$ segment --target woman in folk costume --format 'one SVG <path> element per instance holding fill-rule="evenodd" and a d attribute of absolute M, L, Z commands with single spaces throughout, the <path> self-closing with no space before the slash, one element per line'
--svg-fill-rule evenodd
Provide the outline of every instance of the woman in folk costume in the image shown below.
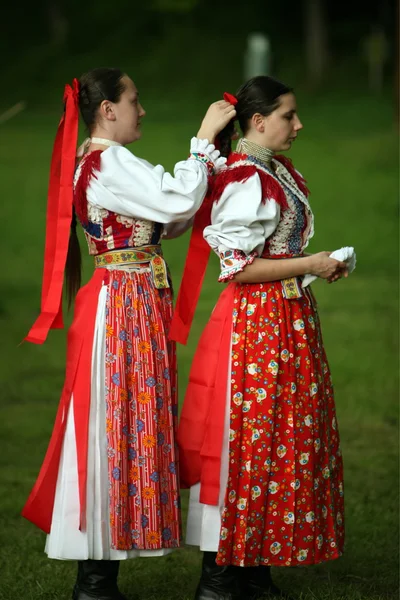
<path fill-rule="evenodd" d="M 344 544 L 342 464 L 331 379 L 323 345 L 315 300 L 309 287 L 302 287 L 302 279 L 307 273 L 331 282 L 348 275 L 348 263 L 330 258 L 329 251 L 307 256 L 304 251 L 315 230 L 305 181 L 288 159 L 274 153 L 289 149 L 302 128 L 292 90 L 274 79 L 265 76 L 253 78 L 241 87 L 236 97 L 225 94 L 235 107 L 243 136 L 233 154 L 230 150 L 233 122 L 219 135 L 221 153 L 229 156 L 227 164 L 211 181 L 207 200 L 195 218 L 190 247 L 170 336 L 185 344 L 211 246 L 222 263 L 219 281 L 229 284 L 222 293 L 201 338 L 193 362 L 178 432 L 183 487 L 191 487 L 186 541 L 204 551 L 202 572 L 195 598 L 201 600 L 257 599 L 282 594 L 271 580 L 270 567 L 314 564 L 340 557 Z M 192 303 L 188 304 L 188 290 L 192 292 Z"/>
<path fill-rule="evenodd" d="M 68 337 L 66 379 L 52 437 L 40 474 L 23 511 L 24 516 L 48 533 L 46 552 L 50 558 L 79 560 L 78 576 L 73 595 L 74 600 L 124 600 L 117 586 L 119 560 L 139 556 L 162 556 L 180 545 L 181 535 L 177 453 L 175 439 L 177 404 L 175 347 L 167 338 L 172 312 L 172 294 L 169 277 L 159 243 L 163 235 L 172 237 L 183 230 L 203 201 L 209 173 L 225 162 L 210 142 L 235 114 L 234 107 L 224 100 L 211 105 L 196 138 L 192 138 L 189 158 L 176 164 L 173 176 L 132 154 L 123 146 L 141 138 L 140 123 L 145 114 L 133 81 L 119 69 L 94 69 L 65 90 L 65 112 L 60 124 L 53 151 L 48 202 L 46 243 L 41 314 L 26 339 L 37 344 L 44 342 L 50 328 L 62 327 L 61 301 L 65 265 L 71 294 L 79 287 L 80 255 L 75 229 L 76 219 L 82 224 L 95 267 L 93 277 L 77 294 L 74 318 Z M 76 169 L 78 107 L 91 134 Z"/>

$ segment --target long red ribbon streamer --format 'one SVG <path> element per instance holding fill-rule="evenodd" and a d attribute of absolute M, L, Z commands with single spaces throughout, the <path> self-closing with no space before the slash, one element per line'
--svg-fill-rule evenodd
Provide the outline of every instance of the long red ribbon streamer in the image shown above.
<path fill-rule="evenodd" d="M 187 341 L 203 282 L 210 253 L 210 248 L 203 236 L 203 232 L 206 226 L 210 224 L 211 207 L 212 203 L 207 196 L 195 217 L 183 274 L 172 321 L 169 334 L 169 338 L 185 345 Z"/>
<path fill-rule="evenodd" d="M 79 87 L 78 80 L 74 78 L 72 87 L 66 84 L 64 94 L 65 111 L 60 121 L 54 144 L 51 163 L 46 220 L 46 236 L 41 305 L 41 312 L 25 339 L 33 343 L 42 344 L 46 339 L 50 328 L 63 328 L 62 303 L 62 293 L 72 214 L 73 194 L 73 181 L 78 133 L 78 99 Z"/>
<path fill-rule="evenodd" d="M 97 269 L 89 283 L 79 291 L 76 299 L 74 319 L 68 333 L 68 347 L 65 383 L 61 397 L 52 434 L 40 472 L 23 510 L 22 515 L 47 533 L 50 532 L 56 487 L 62 446 L 71 399 L 73 396 L 74 410 L 75 432 L 77 447 L 77 454 L 81 519 L 81 528 L 85 527 L 86 487 L 89 411 L 90 405 L 91 364 L 93 340 L 99 293 L 106 276 L 104 269 Z"/>

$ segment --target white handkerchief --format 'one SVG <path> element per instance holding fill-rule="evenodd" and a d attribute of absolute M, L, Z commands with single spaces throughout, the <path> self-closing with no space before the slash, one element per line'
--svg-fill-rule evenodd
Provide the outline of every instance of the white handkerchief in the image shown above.
<path fill-rule="evenodd" d="M 353 247 L 343 247 L 331 253 L 330 257 L 339 261 L 343 261 L 347 264 L 349 273 L 351 273 L 354 271 L 356 264 L 356 254 Z M 302 286 L 304 288 L 315 280 L 318 276 L 307 274 L 303 277 Z"/>

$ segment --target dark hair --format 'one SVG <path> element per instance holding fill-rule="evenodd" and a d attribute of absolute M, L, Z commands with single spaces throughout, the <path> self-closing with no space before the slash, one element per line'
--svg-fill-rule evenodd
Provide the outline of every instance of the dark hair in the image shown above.
<path fill-rule="evenodd" d="M 125 89 L 125 84 L 121 81 L 125 74 L 119 69 L 115 68 L 96 68 L 82 75 L 79 80 L 79 107 L 84 122 L 89 132 L 91 132 L 96 122 L 97 114 L 99 108 L 102 101 L 107 100 L 117 103 Z M 68 250 L 65 269 L 66 281 L 66 290 L 68 302 L 68 306 L 70 306 L 81 284 L 81 254 L 79 242 L 76 229 L 77 221 L 75 209 L 73 209 Z"/>
<path fill-rule="evenodd" d="M 77 224 L 77 219 L 74 207 L 73 210 L 67 256 L 65 270 L 67 303 L 68 301 L 68 308 L 70 307 L 81 284 L 81 275 L 82 261 L 79 241 L 76 230 Z"/>
<path fill-rule="evenodd" d="M 79 80 L 79 107 L 84 122 L 90 132 L 96 121 L 97 112 L 102 102 L 106 100 L 117 103 L 125 89 L 125 85 L 122 81 L 124 74 L 120 69 L 114 68 L 96 68 L 82 75 Z"/>
<path fill-rule="evenodd" d="M 251 117 L 256 113 L 266 116 L 270 115 L 280 104 L 279 97 L 294 90 L 281 82 L 269 76 L 256 76 L 249 80 L 240 87 L 236 94 L 237 99 L 236 112 L 236 116 L 243 134 L 246 135 Z M 220 133 L 217 137 L 219 143 L 221 154 L 226 157 L 231 153 L 231 138 L 234 132 L 234 121 L 232 120 Z"/>

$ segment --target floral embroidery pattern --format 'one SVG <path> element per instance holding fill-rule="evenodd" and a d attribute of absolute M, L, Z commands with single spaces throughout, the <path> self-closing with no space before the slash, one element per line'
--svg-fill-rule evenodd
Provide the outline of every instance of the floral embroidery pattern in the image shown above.
<path fill-rule="evenodd" d="M 263 284 L 237 285 L 233 317 L 229 476 L 221 526 L 218 563 L 242 566 L 271 565 L 284 566 L 316 563 L 336 558 L 342 553 L 344 541 L 344 511 L 342 463 L 331 379 L 322 341 L 319 322 L 311 293 L 307 290 L 301 298 L 284 300 L 280 281 Z"/>
<path fill-rule="evenodd" d="M 279 181 L 284 189 L 288 205 L 288 209 L 282 211 L 280 221 L 274 233 L 268 238 L 264 250 L 264 254 L 276 255 L 287 254 L 298 255 L 304 250 L 314 233 L 314 228 L 313 223 L 314 219 L 307 197 L 300 191 L 293 178 L 284 166 L 279 161 L 274 161 L 276 168 L 276 172 L 274 175 Z"/>
<path fill-rule="evenodd" d="M 219 282 L 223 282 L 232 280 L 236 274 L 244 270 L 245 267 L 253 262 L 257 256 L 256 250 L 248 255 L 246 255 L 243 251 L 226 249 L 222 246 L 218 247 L 221 269 L 221 273 L 218 280 Z"/>
<path fill-rule="evenodd" d="M 189 158 L 197 160 L 201 162 L 206 165 L 207 168 L 210 175 L 214 174 L 214 164 L 210 158 L 205 154 L 200 152 L 191 152 L 189 156 Z"/>
<path fill-rule="evenodd" d="M 132 273 L 112 269 L 109 273 L 110 279 L 106 313 L 106 420 L 109 481 L 110 521 L 112 547 L 119 550 L 172 548 L 179 546 L 181 537 L 177 455 L 177 451 L 174 440 L 177 423 L 177 400 L 175 344 L 167 342 L 166 335 L 172 315 L 172 298 L 170 289 L 155 289 L 150 273 Z"/>

